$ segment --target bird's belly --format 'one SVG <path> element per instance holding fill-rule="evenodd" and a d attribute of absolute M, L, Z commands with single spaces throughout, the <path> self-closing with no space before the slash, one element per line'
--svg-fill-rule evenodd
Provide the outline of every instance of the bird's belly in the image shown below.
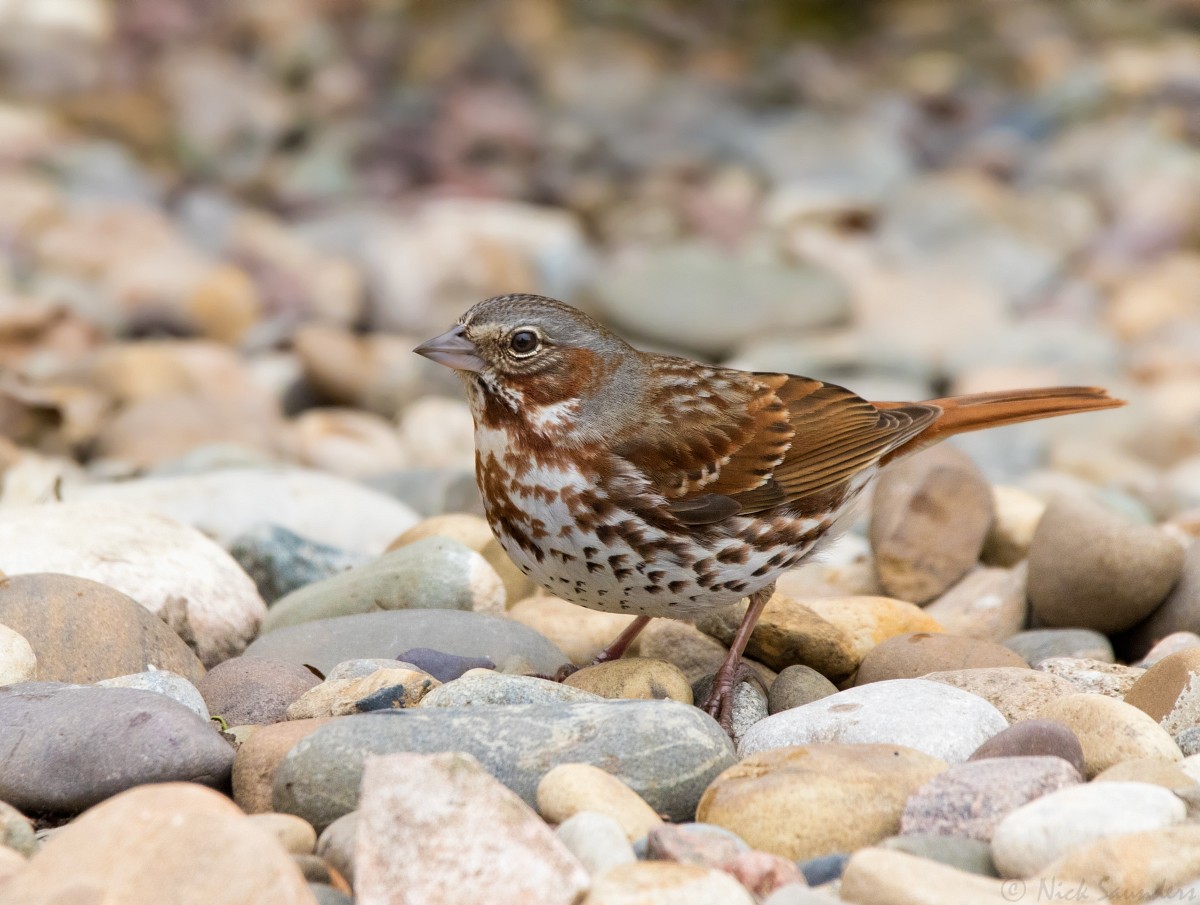
<path fill-rule="evenodd" d="M 517 566 L 551 594 L 592 609 L 617 613 L 684 618 L 732 605 L 774 581 L 778 575 L 798 562 L 815 546 L 816 536 L 801 543 L 754 541 L 759 521 L 734 516 L 700 538 L 685 529 L 673 534 L 653 527 L 620 509 L 594 527 L 584 527 L 574 512 L 562 501 L 524 500 L 516 524 L 510 507 L 504 512 L 485 504 L 488 521 L 502 546 Z"/>

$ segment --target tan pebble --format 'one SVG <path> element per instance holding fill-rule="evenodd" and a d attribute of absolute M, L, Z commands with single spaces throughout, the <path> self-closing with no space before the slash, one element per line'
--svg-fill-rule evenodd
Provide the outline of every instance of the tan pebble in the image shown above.
<path fill-rule="evenodd" d="M 279 813 L 259 813 L 247 817 L 252 824 L 273 835 L 288 852 L 294 855 L 304 855 L 311 854 L 315 848 L 317 837 L 315 829 L 305 820 L 295 815 Z"/>
<path fill-rule="evenodd" d="M 258 727 L 251 737 L 239 748 L 235 757 L 232 778 L 234 801 L 248 814 L 272 811 L 272 798 L 275 773 L 281 762 L 294 745 L 330 720 L 326 718 L 291 721 Z"/>
<path fill-rule="evenodd" d="M 1038 523 L 1046 510 L 1046 502 L 1022 489 L 1005 485 L 996 485 L 992 487 L 994 511 L 994 518 L 981 552 L 981 561 L 988 566 L 1009 567 L 1014 566 L 1026 558 Z"/>
<path fill-rule="evenodd" d="M 722 871 L 691 865 L 649 861 L 617 866 L 598 877 L 581 905 L 754 905 L 754 898 L 737 881 Z"/>
<path fill-rule="evenodd" d="M 1089 899 L 1098 902 L 1146 902 L 1160 892 L 1165 896 L 1159 902 L 1187 901 L 1187 896 L 1173 896 L 1172 891 L 1178 893 L 1189 888 L 1187 884 L 1200 874 L 1200 825 L 1181 825 L 1165 828 L 1107 837 L 1074 847 L 1038 875 L 1075 889 L 1081 883 L 1103 888 L 1105 897 Z M 1032 886 L 1039 881 L 1035 877 L 1028 882 Z"/>
<path fill-rule="evenodd" d="M 948 684 L 980 696 L 992 703 L 1010 723 L 1037 718 L 1043 707 L 1051 702 L 1077 691 L 1071 683 L 1054 675 L 1023 667 L 987 667 L 931 672 L 922 678 Z"/>
<path fill-rule="evenodd" d="M 924 607 L 924 612 L 939 623 L 947 633 L 986 641 L 1001 642 L 1024 629 L 1027 619 L 1026 568 L 1022 565 L 1011 569 L 981 567 L 970 572 L 960 581 L 931 603 Z"/>
<path fill-rule="evenodd" d="M 872 596 L 866 597 L 807 598 L 802 602 L 816 614 L 837 628 L 849 641 L 855 658 L 858 662 L 874 647 L 889 638 L 913 632 L 941 632 L 943 627 L 936 620 L 915 604 L 887 597 Z"/>
<path fill-rule="evenodd" d="M 548 771 L 539 782 L 536 793 L 537 808 L 542 817 L 552 823 L 562 823 L 577 814 L 585 811 L 603 814 L 617 820 L 630 843 L 642 838 L 655 828 L 663 824 L 662 819 L 636 792 L 618 778 L 597 767 L 587 764 L 562 764 Z"/>
<path fill-rule="evenodd" d="M 906 747 L 893 745 L 824 743 L 768 750 L 748 757 L 720 774 L 703 794 L 697 810 L 697 820 L 717 824 L 737 834 L 754 848 L 798 861 L 857 849 L 898 833 L 905 802 L 914 791 L 948 767 L 943 760 Z"/>
<path fill-rule="evenodd" d="M 567 678 L 565 684 L 611 699 L 670 699 L 689 704 L 693 703 L 691 687 L 683 673 L 674 665 L 662 661 L 639 658 L 625 658 L 606 663 L 585 667 Z"/>
<path fill-rule="evenodd" d="M 398 687 L 403 689 L 402 699 L 397 705 L 404 708 L 415 707 L 429 691 L 441 685 L 437 679 L 421 671 L 406 669 L 382 669 L 363 677 L 343 679 L 329 679 L 309 690 L 287 707 L 287 720 L 298 720 L 347 715 L 359 712 L 356 706 L 357 702 L 382 689 Z"/>
<path fill-rule="evenodd" d="M 1011 892 L 1016 888 L 1000 880 L 971 873 L 921 857 L 883 848 L 866 848 L 852 855 L 843 874 L 840 889 L 840 900 L 861 905 L 964 905 L 1002 905 L 1014 901 Z"/>
<path fill-rule="evenodd" d="M 1170 789 L 1182 789 L 1197 785 L 1197 780 L 1184 771 L 1179 764 L 1158 758 L 1137 758 L 1119 762 L 1101 772 L 1091 781 L 1096 782 L 1114 781 L 1148 783 Z"/>
<path fill-rule="evenodd" d="M 1019 655 L 998 643 L 940 633 L 919 632 L 890 638 L 878 645 L 863 658 L 855 680 L 856 686 L 886 680 L 919 678 L 931 672 L 991 667 L 1029 668 Z"/>
<path fill-rule="evenodd" d="M 1149 668 L 1133 685 L 1125 696 L 1125 702 L 1138 708 L 1157 721 L 1168 733 L 1175 735 L 1187 728 L 1200 724 L 1200 648 L 1190 648 L 1168 656 Z"/>
<path fill-rule="evenodd" d="M 1038 715 L 1038 719 L 1053 720 L 1063 723 L 1075 733 L 1083 747 L 1086 778 L 1091 779 L 1115 764 L 1127 760 L 1150 757 L 1175 762 L 1182 760 L 1182 754 L 1172 738 L 1148 715 L 1132 705 L 1099 694 L 1073 694 L 1047 704 Z"/>

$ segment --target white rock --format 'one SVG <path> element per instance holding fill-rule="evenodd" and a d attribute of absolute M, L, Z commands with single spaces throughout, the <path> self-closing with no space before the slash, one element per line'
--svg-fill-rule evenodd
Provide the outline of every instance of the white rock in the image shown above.
<path fill-rule="evenodd" d="M 636 861 L 635 854 L 620 824 L 611 816 L 592 811 L 581 811 L 566 820 L 558 826 L 555 832 L 566 847 L 583 865 L 592 878 L 597 877 L 614 867 Z"/>
<path fill-rule="evenodd" d="M 126 482 L 89 485 L 67 489 L 66 499 L 112 499 L 144 507 L 196 527 L 227 547 L 236 537 L 267 520 L 307 539 L 352 552 L 377 554 L 420 519 L 416 513 L 401 502 L 353 481 L 312 470 L 296 468 L 231 468 L 200 474 L 146 478 Z"/>
<path fill-rule="evenodd" d="M 1185 820 L 1187 807 L 1173 792 L 1160 786 L 1139 782 L 1105 782 L 1073 786 L 1048 794 L 1018 808 L 999 822 L 992 839 L 993 861 L 1003 877 L 1029 877 L 1056 860 L 1070 849 L 1100 838 L 1168 827 Z"/>
<path fill-rule="evenodd" d="M 29 681 L 35 677 L 37 664 L 36 657 L 29 643 L 25 637 L 7 626 L 0 624 L 0 685 L 5 685 Z"/>
<path fill-rule="evenodd" d="M 165 695 L 189 708 L 205 720 L 210 720 L 210 715 L 206 703 L 196 686 L 182 676 L 168 670 L 152 669 L 148 671 L 102 680 L 95 684 L 104 687 L 122 687 L 146 690 Z"/>
<path fill-rule="evenodd" d="M 981 743 L 1009 726 L 1007 720 L 991 703 L 976 695 L 944 684 L 922 679 L 894 679 L 852 688 L 774 715 L 753 725 L 746 733 L 738 750 L 741 756 L 775 748 L 824 742 L 897 744 L 910 747 L 952 763 L 964 761 Z"/>
<path fill-rule="evenodd" d="M 51 572 L 91 579 L 119 590 L 162 618 L 190 644 L 206 667 L 239 654 L 255 636 L 267 610 L 253 582 L 225 551 L 194 528 L 154 512 L 122 503 L 95 500 L 0 509 L 0 571 L 10 575 Z"/>
<path fill-rule="evenodd" d="M 354 866 L 357 905 L 407 905 L 436 902 L 441 905 L 573 905 L 590 884 L 586 870 L 533 809 L 484 770 L 475 759 L 464 753 L 432 755 L 396 754 L 368 758 L 364 768 Z"/>

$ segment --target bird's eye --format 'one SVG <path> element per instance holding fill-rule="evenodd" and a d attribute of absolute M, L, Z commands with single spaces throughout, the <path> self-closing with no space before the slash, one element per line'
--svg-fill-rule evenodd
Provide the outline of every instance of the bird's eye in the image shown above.
<path fill-rule="evenodd" d="M 516 356 L 525 357 L 534 354 L 540 346 L 540 340 L 538 334 L 532 329 L 519 329 L 512 334 L 509 340 L 510 351 Z"/>

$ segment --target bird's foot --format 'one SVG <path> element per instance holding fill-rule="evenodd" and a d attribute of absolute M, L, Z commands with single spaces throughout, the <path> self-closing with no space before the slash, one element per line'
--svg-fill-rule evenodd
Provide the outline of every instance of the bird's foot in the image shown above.
<path fill-rule="evenodd" d="M 559 683 L 563 682 L 581 668 L 571 663 L 564 663 L 555 673 L 553 680 Z"/>
<path fill-rule="evenodd" d="M 762 686 L 762 680 L 754 670 L 741 661 L 740 657 L 727 659 L 714 676 L 708 697 L 701 706 L 703 710 L 715 719 L 732 738 L 732 727 L 733 709 L 737 686 L 743 682 L 752 681 Z"/>

